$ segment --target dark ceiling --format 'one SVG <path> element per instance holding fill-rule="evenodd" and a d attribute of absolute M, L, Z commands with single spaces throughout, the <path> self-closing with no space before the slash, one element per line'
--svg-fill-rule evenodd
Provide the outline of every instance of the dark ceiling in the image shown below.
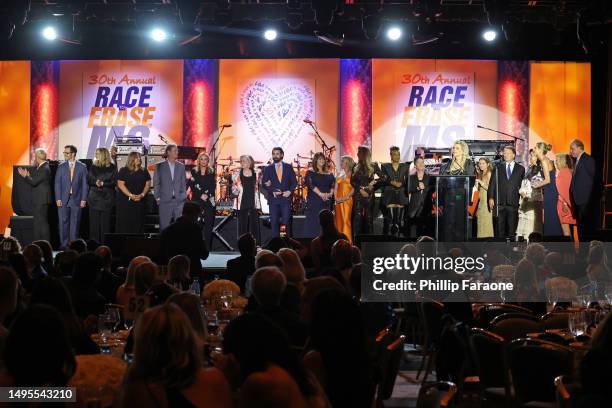
<path fill-rule="evenodd" d="M 215 0 L 211 1 L 171 0 L 154 1 L 136 0 L 103 0 L 93 1 L 71 0 L 0 0 L 0 59 L 208 58 L 347 57 L 464 58 L 593 60 L 605 54 L 610 33 L 612 1 L 602 0 L 569 1 L 515 0 L 315 0 L 310 1 L 294 0 L 275 1 L 271 0 Z M 147 34 L 156 25 L 172 33 L 171 38 L 162 44 L 152 42 Z M 61 41 L 48 42 L 40 36 L 41 28 L 51 24 L 57 26 Z M 385 30 L 391 24 L 401 26 L 405 34 L 396 44 L 385 39 Z M 485 43 L 480 36 L 486 27 L 493 27 L 500 33 L 494 43 Z M 260 33 L 269 26 L 279 31 L 279 38 L 273 42 L 265 41 Z"/>

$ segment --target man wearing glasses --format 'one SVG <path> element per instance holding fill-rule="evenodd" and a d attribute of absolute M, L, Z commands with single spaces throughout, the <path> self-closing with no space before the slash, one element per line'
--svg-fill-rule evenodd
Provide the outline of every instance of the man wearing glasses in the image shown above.
<path fill-rule="evenodd" d="M 87 179 L 87 170 L 86 165 L 76 160 L 77 147 L 71 145 L 66 145 L 63 152 L 65 161 L 58 166 L 55 178 L 55 191 L 56 203 L 58 208 L 59 218 L 60 245 L 62 250 L 66 249 L 71 241 L 78 238 L 81 209 L 85 207 L 88 192 Z"/>

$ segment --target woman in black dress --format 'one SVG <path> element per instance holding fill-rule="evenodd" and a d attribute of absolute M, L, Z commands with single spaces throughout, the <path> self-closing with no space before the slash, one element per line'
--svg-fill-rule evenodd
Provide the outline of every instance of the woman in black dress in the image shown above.
<path fill-rule="evenodd" d="M 415 174 L 408 176 L 406 184 L 406 194 L 409 200 L 405 213 L 405 217 L 404 234 L 408 237 L 413 237 L 412 232 L 413 226 L 416 227 L 416 237 L 427 235 L 431 235 L 430 228 L 432 201 L 431 199 L 432 191 L 430 183 L 431 179 L 425 170 L 425 164 L 423 156 L 417 156 L 414 161 Z"/>
<path fill-rule="evenodd" d="M 381 206 L 384 212 L 383 229 L 383 235 L 389 234 L 389 227 L 392 235 L 396 235 L 400 232 L 403 215 L 404 207 L 408 202 L 404 187 L 408 176 L 409 164 L 400 162 L 400 151 L 398 146 L 391 146 L 390 153 L 391 163 L 385 163 L 381 166 L 381 170 L 387 181 L 382 194 Z"/>
<path fill-rule="evenodd" d="M 145 204 L 144 200 L 150 189 L 151 178 L 148 172 L 142 168 L 142 160 L 141 155 L 137 152 L 131 152 L 128 156 L 126 166 L 121 169 L 117 176 L 117 186 L 119 191 L 117 195 L 116 233 L 140 233 L 144 231 Z"/>
<path fill-rule="evenodd" d="M 89 237 L 99 243 L 103 243 L 105 234 L 110 232 L 110 227 L 111 211 L 115 201 L 115 192 L 117 171 L 115 165 L 111 163 L 111 157 L 109 151 L 105 148 L 97 148 L 95 152 L 95 159 L 89 170 L 87 178 L 89 189 L 87 204 L 89 208 L 89 220 L 90 232 Z"/>
<path fill-rule="evenodd" d="M 318 152 L 313 157 L 312 162 L 313 170 L 308 170 L 306 174 L 305 181 L 308 188 L 307 199 L 307 205 L 305 211 L 304 233 L 303 236 L 311 238 L 318 236 L 320 232 L 319 219 L 319 213 L 325 209 L 332 210 L 335 179 L 334 175 L 329 172 L 326 159 L 322 152 Z"/>
<path fill-rule="evenodd" d="M 254 159 L 248 155 L 242 155 L 240 158 L 240 169 L 232 174 L 232 193 L 236 198 L 234 204 L 234 209 L 238 211 L 238 237 L 247 232 L 250 232 L 255 237 L 257 241 L 260 241 L 259 229 L 258 227 L 259 211 L 261 208 L 259 190 L 259 184 L 261 173 L 259 169 L 255 169 L 254 164 Z"/>
<path fill-rule="evenodd" d="M 468 194 L 471 190 L 471 185 L 467 186 L 466 192 L 465 177 L 459 177 L 455 178 L 449 178 L 444 181 L 444 191 L 440 193 L 439 210 L 439 220 L 443 220 L 441 229 L 443 236 L 437 237 L 439 241 L 454 242 L 462 242 L 467 240 L 467 208 L 470 198 Z M 469 146 L 463 141 L 455 141 L 452 150 L 452 160 L 444 164 L 441 168 L 439 174 L 442 176 L 475 176 L 475 168 L 474 164 L 469 157 Z"/>
<path fill-rule="evenodd" d="M 354 189 L 353 212 L 353 232 L 354 236 L 361 234 L 372 234 L 374 213 L 375 208 L 374 192 L 385 180 L 383 175 L 377 163 L 371 161 L 371 150 L 366 146 L 359 146 L 357 152 L 358 162 L 351 178 L 351 183 Z"/>
<path fill-rule="evenodd" d="M 191 176 L 188 182 L 188 187 L 191 189 L 192 199 L 202 210 L 203 228 L 203 238 L 211 249 L 211 241 L 215 218 L 215 210 L 216 176 L 214 170 L 210 165 L 210 159 L 208 153 L 199 153 L 197 160 L 197 166 L 191 170 Z"/>

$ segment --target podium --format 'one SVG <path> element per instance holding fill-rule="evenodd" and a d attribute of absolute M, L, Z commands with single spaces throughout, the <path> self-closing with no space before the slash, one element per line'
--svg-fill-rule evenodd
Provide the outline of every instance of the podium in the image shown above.
<path fill-rule="evenodd" d="M 435 204 L 436 208 L 435 225 L 435 235 L 436 241 L 447 242 L 463 242 L 468 240 L 469 221 L 468 210 L 471 197 L 471 190 L 475 181 L 475 177 L 462 175 L 458 176 L 446 175 L 435 176 Z"/>

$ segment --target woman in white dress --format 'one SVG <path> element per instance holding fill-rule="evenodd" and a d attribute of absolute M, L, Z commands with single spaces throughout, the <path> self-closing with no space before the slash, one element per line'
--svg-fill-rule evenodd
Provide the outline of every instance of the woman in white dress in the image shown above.
<path fill-rule="evenodd" d="M 529 168 L 525 174 L 525 178 L 522 182 L 519 192 L 520 196 L 518 219 L 518 224 L 516 233 L 517 237 L 524 237 L 526 240 L 532 232 L 537 232 L 542 233 L 543 219 L 543 196 L 541 187 L 536 187 L 543 179 L 543 175 L 541 165 L 532 148 L 529 153 L 529 160 L 530 164 Z"/>

